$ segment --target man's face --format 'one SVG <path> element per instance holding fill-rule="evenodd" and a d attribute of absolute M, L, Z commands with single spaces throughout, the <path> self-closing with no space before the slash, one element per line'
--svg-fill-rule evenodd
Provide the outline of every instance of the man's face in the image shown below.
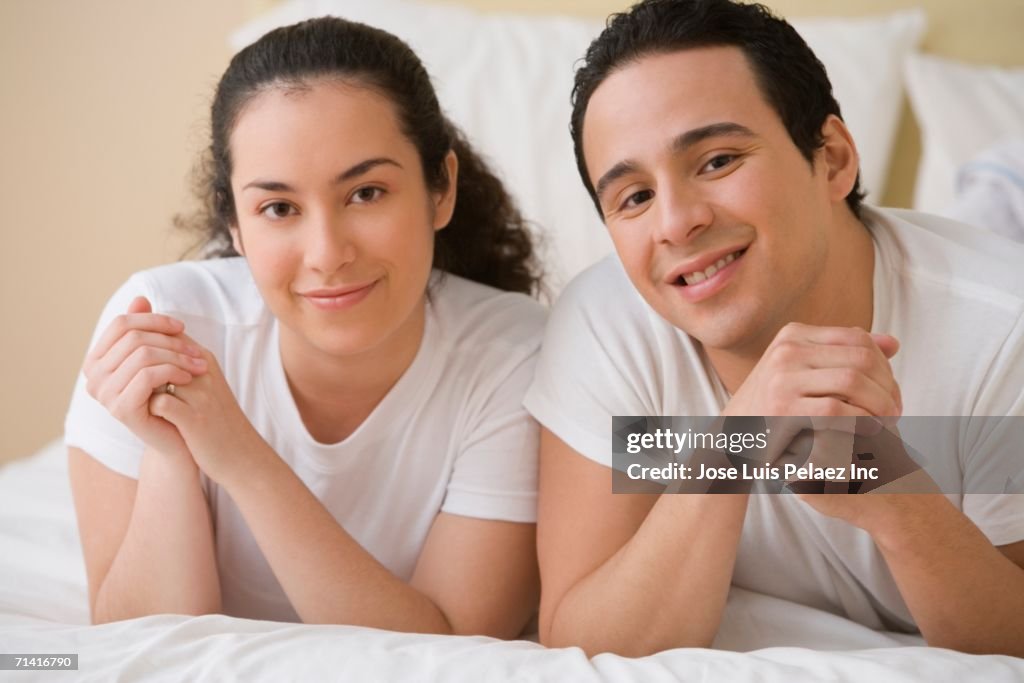
<path fill-rule="evenodd" d="M 735 47 L 709 47 L 644 57 L 611 74 L 594 92 L 585 115 L 582 141 L 589 177 L 595 186 L 605 222 L 628 275 L 640 294 L 660 315 L 710 348 L 738 352 L 766 344 L 785 323 L 803 316 L 823 271 L 829 247 L 829 223 L 832 219 L 827 170 L 819 152 L 813 168 L 793 143 L 778 115 L 765 100 L 743 53 Z"/>

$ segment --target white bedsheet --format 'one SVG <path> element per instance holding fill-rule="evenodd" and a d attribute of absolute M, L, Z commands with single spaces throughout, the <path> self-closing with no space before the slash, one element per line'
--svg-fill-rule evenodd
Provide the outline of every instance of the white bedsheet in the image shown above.
<path fill-rule="evenodd" d="M 487 638 L 400 634 L 357 627 L 284 624 L 220 616 L 188 617 L 165 615 L 88 627 L 85 581 L 67 478 L 63 446 L 57 441 L 30 458 L 0 468 L 0 653 L 79 654 L 78 672 L 0 672 L 0 680 L 121 680 L 215 681 L 348 680 L 369 681 L 412 680 L 477 681 L 493 680 L 614 681 L 722 681 L 867 680 L 884 681 L 957 680 L 1024 681 L 1024 660 L 997 656 L 971 656 L 924 646 L 920 638 L 872 631 L 836 616 L 745 591 L 733 591 L 715 649 L 678 649 L 635 660 L 604 654 L 588 660 L 579 648 L 546 649 L 530 641 L 505 642 Z"/>

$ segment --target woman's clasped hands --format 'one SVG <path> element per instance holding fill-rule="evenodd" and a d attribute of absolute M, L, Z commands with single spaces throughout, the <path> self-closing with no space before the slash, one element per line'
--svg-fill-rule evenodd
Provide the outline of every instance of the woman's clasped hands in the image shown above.
<path fill-rule="evenodd" d="M 241 410 L 213 354 L 186 335 L 184 323 L 176 318 L 152 312 L 150 302 L 145 297 L 135 297 L 126 313 L 115 318 L 89 353 L 84 364 L 88 392 L 150 448 L 184 464 L 195 464 L 210 478 L 220 482 L 229 475 L 240 454 L 265 444 Z"/>

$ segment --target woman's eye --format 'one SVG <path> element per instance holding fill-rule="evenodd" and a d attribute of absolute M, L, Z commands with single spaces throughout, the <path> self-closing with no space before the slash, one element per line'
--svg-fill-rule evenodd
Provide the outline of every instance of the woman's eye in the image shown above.
<path fill-rule="evenodd" d="M 384 192 L 382 188 L 374 186 L 368 186 L 357 189 L 352 196 L 353 201 L 357 203 L 369 203 L 379 199 Z"/>
<path fill-rule="evenodd" d="M 630 195 L 625 199 L 620 208 L 623 209 L 633 208 L 649 200 L 653 196 L 653 192 L 650 190 L 641 190 L 643 191 L 636 192 Z"/>
<path fill-rule="evenodd" d="M 707 162 L 702 170 L 709 172 L 712 172 L 723 168 L 732 162 L 736 157 L 735 155 L 725 154 L 717 155 Z"/>
<path fill-rule="evenodd" d="M 273 202 L 266 205 L 261 209 L 261 214 L 273 220 L 280 219 L 287 217 L 294 212 L 294 207 L 290 204 L 286 202 Z"/>

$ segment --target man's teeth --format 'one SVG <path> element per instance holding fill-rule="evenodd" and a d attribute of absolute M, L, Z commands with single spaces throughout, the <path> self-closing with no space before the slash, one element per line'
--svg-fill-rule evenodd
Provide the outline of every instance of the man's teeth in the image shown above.
<path fill-rule="evenodd" d="M 735 260 L 737 252 L 719 259 L 716 263 L 709 266 L 704 270 L 684 274 L 683 279 L 686 285 L 692 285 L 700 283 L 716 274 L 720 270 L 730 263 Z"/>

